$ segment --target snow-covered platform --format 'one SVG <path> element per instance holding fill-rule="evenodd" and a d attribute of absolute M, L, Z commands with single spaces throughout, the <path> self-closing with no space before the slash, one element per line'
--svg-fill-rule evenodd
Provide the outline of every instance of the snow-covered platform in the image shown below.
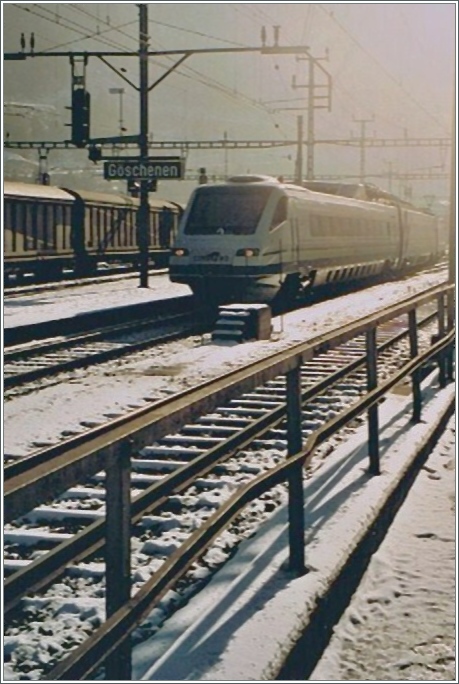
<path fill-rule="evenodd" d="M 10 298 L 6 295 L 3 302 L 4 328 L 10 328 L 48 321 L 55 321 L 88 313 L 137 304 L 147 303 L 161 299 L 191 295 L 190 289 L 186 286 L 171 283 L 166 274 L 149 274 L 149 288 L 140 288 L 138 282 L 138 276 L 108 281 L 94 282 L 77 285 L 67 284 L 61 288 L 47 289 Z"/>
<path fill-rule="evenodd" d="M 151 681 L 189 680 L 193 681 L 268 680 L 278 677 L 289 653 L 302 634 L 310 627 L 318 606 L 326 599 L 330 588 L 348 567 L 349 560 L 363 542 L 370 527 L 376 523 L 389 502 L 398 497 L 408 482 L 418 471 L 425 459 L 416 456 L 429 442 L 435 425 L 445 411 L 453 412 L 454 384 L 440 390 L 434 373 L 423 384 L 424 405 L 421 424 L 410 423 L 411 400 L 405 396 L 392 393 L 380 407 L 381 476 L 368 476 L 367 429 L 364 425 L 346 442 L 327 457 L 326 464 L 307 481 L 305 513 L 307 575 L 293 577 L 287 569 L 288 551 L 287 512 L 285 508 L 276 511 L 256 535 L 242 544 L 234 558 L 219 571 L 205 589 L 171 619 L 149 640 L 137 646 L 134 652 L 133 678 Z M 454 601 L 454 587 L 451 587 L 451 600 Z"/>

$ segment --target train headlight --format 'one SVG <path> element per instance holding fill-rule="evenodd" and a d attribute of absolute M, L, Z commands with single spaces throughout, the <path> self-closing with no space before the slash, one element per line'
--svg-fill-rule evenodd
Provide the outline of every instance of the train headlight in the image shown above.
<path fill-rule="evenodd" d="M 176 248 L 172 250 L 172 256 L 180 257 L 187 256 L 188 254 L 188 250 L 184 248 Z"/>
<path fill-rule="evenodd" d="M 236 256 L 251 257 L 258 256 L 259 254 L 259 249 L 257 248 L 245 248 L 237 251 Z"/>

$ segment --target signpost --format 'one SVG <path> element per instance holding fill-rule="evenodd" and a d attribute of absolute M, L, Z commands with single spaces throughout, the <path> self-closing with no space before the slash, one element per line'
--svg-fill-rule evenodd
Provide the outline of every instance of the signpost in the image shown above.
<path fill-rule="evenodd" d="M 104 178 L 107 180 L 124 180 L 147 181 L 154 179 L 162 179 L 175 180 L 184 178 L 183 160 L 179 157 L 174 157 L 156 158 L 150 157 L 146 159 L 136 158 L 115 158 L 108 160 L 104 159 Z"/>

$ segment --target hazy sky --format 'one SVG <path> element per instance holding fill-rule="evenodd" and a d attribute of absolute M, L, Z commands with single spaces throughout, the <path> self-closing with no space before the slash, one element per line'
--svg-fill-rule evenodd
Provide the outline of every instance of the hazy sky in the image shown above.
<path fill-rule="evenodd" d="M 332 87 L 332 110 L 315 109 L 314 135 L 318 139 L 334 139 L 360 135 L 365 118 L 365 134 L 379 138 L 422 137 L 447 137 L 451 135 L 456 37 L 456 2 L 434 3 L 218 3 L 147 3 L 151 50 L 261 46 L 261 28 L 265 26 L 268 46 L 273 44 L 274 26 L 279 26 L 279 45 L 306 45 L 330 76 Z M 306 130 L 307 89 L 291 87 L 293 75 L 298 86 L 307 85 L 307 63 L 289 55 L 269 56 L 254 53 L 235 55 L 192 55 L 149 94 L 150 131 L 156 140 L 215 140 L 227 133 L 229 139 L 296 139 L 298 115 L 303 115 Z M 136 50 L 138 45 L 138 9 L 135 3 L 14 3 L 2 2 L 4 51 L 18 51 L 20 33 L 35 31 L 35 50 Z M 70 68 L 68 58 L 39 58 L 22 62 L 7 62 L 3 64 L 4 101 L 32 102 L 52 105 L 56 110 L 55 120 L 48 126 L 47 139 L 64 139 L 70 131 L 62 125 L 70 119 L 65 107 L 70 101 Z M 117 135 L 120 115 L 118 98 L 108 93 L 111 87 L 123 87 L 123 122 L 130 134 L 138 133 L 138 93 L 99 60 L 92 57 L 87 68 L 87 82 L 92 98 L 92 135 Z M 206 165 L 218 174 L 225 164 L 233 172 L 248 170 L 275 173 L 292 172 L 296 150 L 294 146 L 278 150 L 223 153 L 190 153 L 190 166 Z M 436 147 L 427 149 L 367 148 L 365 164 L 369 174 L 424 169 L 449 170 L 447 150 Z M 359 150 L 320 144 L 315 146 L 315 170 L 317 174 L 359 173 Z M 151 58 L 149 68 L 151 84 L 179 58 Z M 138 83 L 138 58 L 110 59 L 117 68 L 123 67 L 131 81 Z M 21 125 L 32 127 L 32 123 L 4 117 L 15 138 Z M 325 75 L 315 68 L 316 84 L 325 86 Z M 317 98 L 328 91 L 316 88 L 316 105 L 326 102 Z M 434 184 L 436 191 L 446 186 L 444 181 Z"/>

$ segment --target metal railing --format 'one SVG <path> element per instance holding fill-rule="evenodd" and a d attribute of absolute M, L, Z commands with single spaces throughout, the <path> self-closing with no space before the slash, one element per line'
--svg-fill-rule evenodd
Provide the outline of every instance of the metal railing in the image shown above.
<path fill-rule="evenodd" d="M 438 364 L 440 385 L 444 386 L 453 376 L 454 329 L 445 330 L 445 297 L 453 297 L 453 286 L 444 284 L 334 332 L 234 372 L 116 422 L 109 431 L 97 430 L 70 448 L 54 447 L 52 461 L 34 466 L 30 471 L 6 479 L 4 490 L 6 519 L 12 520 L 50 497 L 50 492 L 56 495 L 83 478 L 103 469 L 107 472 L 107 503 L 105 531 L 107 620 L 91 637 L 51 671 L 45 678 L 51 680 L 87 678 L 104 664 L 106 679 L 131 679 L 130 635 L 141 620 L 199 557 L 203 555 L 212 542 L 249 503 L 276 485 L 287 481 L 289 494 L 289 558 L 291 571 L 301 575 L 305 570 L 303 469 L 310 461 L 316 448 L 331 436 L 362 413 L 368 412 L 369 470 L 370 475 L 379 475 L 378 401 L 393 387 L 410 375 L 413 394 L 413 421 L 420 421 L 422 411 L 421 368 L 433 359 Z M 210 411 L 222 403 L 279 375 L 286 375 L 287 459 L 240 489 L 213 514 L 200 529 L 191 535 L 134 596 L 130 598 L 130 530 L 132 515 L 130 496 L 130 453 L 182 426 L 197 415 Z M 301 428 L 302 403 L 300 374 L 302 364 L 317 354 L 331 349 L 363 333 L 366 337 L 367 394 L 348 409 L 313 433 L 303 447 Z M 377 384 L 377 326 L 403 314 L 408 316 L 410 355 L 412 359 L 383 384 Z M 417 308 L 433 300 L 437 300 L 438 340 L 425 352 L 418 354 Z M 156 489 L 156 498 L 166 497 L 173 483 L 191 477 L 193 465 L 189 464 L 170 476 Z"/>

